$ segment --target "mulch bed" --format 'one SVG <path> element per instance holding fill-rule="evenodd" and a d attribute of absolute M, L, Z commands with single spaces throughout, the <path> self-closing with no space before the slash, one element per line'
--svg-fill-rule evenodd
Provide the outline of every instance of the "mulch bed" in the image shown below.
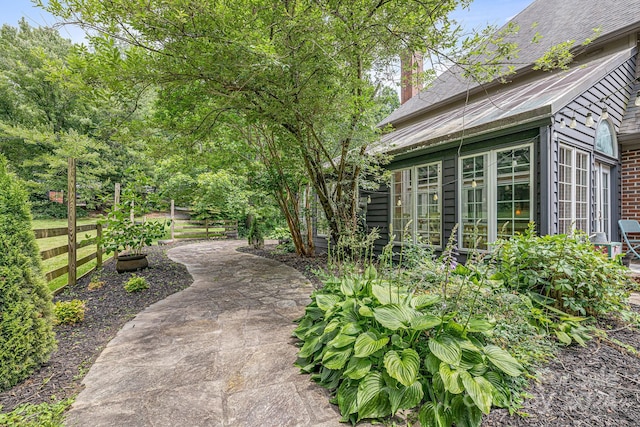
<path fill-rule="evenodd" d="M 540 368 L 528 391 L 532 397 L 525 401 L 521 412 L 529 416 L 510 416 L 506 410 L 496 409 L 483 420 L 483 426 L 590 426 L 640 426 L 640 356 L 604 340 L 593 339 L 586 348 L 572 347 L 563 349 L 555 360 Z M 59 348 L 52 356 L 49 362 L 25 381 L 0 395 L 0 404 L 5 412 L 22 403 L 40 403 L 76 395 L 81 389 L 80 382 L 103 348 L 124 324 L 149 305 L 189 286 L 192 280 L 185 267 L 169 260 L 165 253 L 168 246 L 149 248 L 149 268 L 136 274 L 147 278 L 151 289 L 137 294 L 127 294 L 122 287 L 129 277 L 129 272 L 118 276 L 113 262 L 106 264 L 99 279 L 105 282 L 102 288 L 92 291 L 87 290 L 88 278 L 81 280 L 78 285 L 55 298 L 88 300 L 85 321 L 75 326 L 56 326 Z M 277 253 L 273 244 L 262 250 L 244 248 L 240 250 L 280 261 L 300 271 L 317 286 L 322 285 L 313 272 L 326 266 L 326 257 L 301 258 L 293 254 Z M 609 321 L 600 325 L 609 331 L 609 336 L 640 350 L 640 332 Z"/>
<path fill-rule="evenodd" d="M 130 279 L 132 273 L 118 274 L 115 270 L 115 262 L 111 261 L 105 264 L 99 275 L 95 273 L 79 280 L 76 286 L 67 289 L 53 299 L 54 301 L 78 299 L 86 301 L 85 320 L 75 325 L 60 325 L 54 327 L 58 344 L 58 348 L 47 363 L 23 382 L 0 394 L 0 405 L 3 411 L 10 411 L 19 404 L 28 403 L 38 404 L 63 399 L 76 395 L 81 390 L 81 381 L 106 344 L 112 339 L 125 323 L 148 306 L 166 297 L 191 285 L 192 279 L 185 266 L 169 260 L 166 254 L 166 250 L 179 244 L 150 247 L 144 250 L 148 254 L 149 268 L 134 273 L 148 281 L 149 289 L 135 293 L 127 293 L 122 286 Z M 104 284 L 98 289 L 89 290 L 88 286 L 92 276 Z"/>

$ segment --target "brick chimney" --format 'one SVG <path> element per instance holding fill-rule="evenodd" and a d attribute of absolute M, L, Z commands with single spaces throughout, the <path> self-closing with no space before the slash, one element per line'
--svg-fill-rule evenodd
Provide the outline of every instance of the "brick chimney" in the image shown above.
<path fill-rule="evenodd" d="M 419 76 L 423 71 L 423 58 L 421 54 L 414 53 L 401 56 L 401 104 L 403 104 L 414 96 L 418 94 L 422 88 Z"/>

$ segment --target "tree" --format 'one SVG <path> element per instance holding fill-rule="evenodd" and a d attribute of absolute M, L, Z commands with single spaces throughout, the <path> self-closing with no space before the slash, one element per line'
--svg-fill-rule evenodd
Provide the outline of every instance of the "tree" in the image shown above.
<path fill-rule="evenodd" d="M 467 5 L 469 1 L 441 0 L 436 1 L 364 0 L 349 2 L 326 0 L 240 0 L 229 2 L 183 0 L 140 2 L 113 0 L 107 3 L 95 0 L 49 0 L 47 10 L 111 38 L 127 43 L 137 62 L 126 67 L 130 82 L 152 81 L 159 89 L 159 96 L 165 106 L 170 106 L 171 116 L 198 138 L 207 139 L 212 129 L 229 115 L 239 117 L 246 126 L 266 127 L 277 145 L 295 156 L 289 159 L 301 165 L 325 212 L 333 237 L 353 233 L 357 226 L 358 190 L 366 185 L 366 178 L 375 177 L 378 158 L 365 154 L 378 135 L 376 124 L 378 104 L 375 100 L 380 88 L 370 72 L 375 68 L 392 62 L 404 51 L 439 52 L 452 48 L 457 42 L 454 24 L 447 15 L 460 4 Z"/>
<path fill-rule="evenodd" d="M 116 47 L 106 45 L 101 49 L 99 65 L 84 47 L 73 44 L 51 28 L 32 28 L 23 18 L 17 27 L 5 25 L 0 28 L 0 150 L 8 159 L 18 176 L 26 182 L 34 209 L 52 210 L 46 195 L 48 190 L 60 190 L 66 187 L 67 157 L 77 157 L 79 194 L 90 208 L 102 207 L 112 191 L 114 182 L 127 182 L 126 169 L 135 164 L 142 168 L 150 164 L 146 156 L 146 146 L 141 140 L 148 128 L 140 124 L 151 98 L 140 98 L 138 86 L 118 85 L 112 81 L 106 82 L 96 72 L 96 67 L 116 67 L 120 60 L 112 55 Z"/>
<path fill-rule="evenodd" d="M 0 155 L 0 390 L 4 390 L 14 385 L 26 377 L 36 368 L 46 361 L 55 347 L 55 340 L 52 325 L 53 304 L 41 270 L 40 258 L 31 226 L 31 219 L 26 194 L 14 176 L 8 173 L 6 159 Z"/>

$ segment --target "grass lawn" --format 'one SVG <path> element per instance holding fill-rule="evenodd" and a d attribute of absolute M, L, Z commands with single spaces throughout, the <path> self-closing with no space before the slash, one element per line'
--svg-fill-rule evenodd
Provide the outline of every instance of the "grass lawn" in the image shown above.
<path fill-rule="evenodd" d="M 36 240 L 40 251 L 67 245 L 67 236 L 64 235 Z M 67 228 L 67 219 L 50 219 L 48 220 L 34 220 L 32 223 L 32 229 Z M 42 261 L 44 274 L 68 264 L 68 253 Z M 68 274 L 65 274 L 48 283 L 50 290 L 54 291 L 62 287 L 67 284 Z M 77 259 L 80 259 L 96 251 L 96 245 L 90 245 L 77 250 Z M 97 261 L 93 260 L 77 268 L 77 277 L 81 276 L 95 267 Z M 86 232 L 80 232 L 76 237 L 78 244 L 87 239 L 95 237 L 97 231 L 94 230 Z M 96 218 L 83 218 L 77 220 L 77 225 L 96 224 Z"/>
<path fill-rule="evenodd" d="M 58 236 L 40 239 L 36 240 L 40 251 L 67 245 L 67 235 Z M 32 220 L 32 229 L 67 228 L 67 219 L 49 219 L 47 220 Z M 67 265 L 68 261 L 68 253 L 60 255 L 43 261 L 43 272 L 46 273 Z M 49 289 L 54 291 L 66 285 L 68 280 L 68 274 L 65 274 L 48 283 Z M 77 276 L 78 278 L 96 267 L 96 259 L 91 261 L 77 268 Z M 96 230 L 79 232 L 76 237 L 78 245 L 86 240 L 96 236 Z M 90 245 L 77 250 L 77 259 L 80 259 L 96 251 L 96 245 Z M 93 218 L 83 218 L 77 220 L 77 226 L 97 223 L 97 219 Z M 103 261 L 106 262 L 109 258 L 104 256 Z M 148 219 L 151 221 L 164 219 Z M 167 226 L 167 236 L 169 230 Z M 210 228 L 210 232 L 214 229 Z"/>

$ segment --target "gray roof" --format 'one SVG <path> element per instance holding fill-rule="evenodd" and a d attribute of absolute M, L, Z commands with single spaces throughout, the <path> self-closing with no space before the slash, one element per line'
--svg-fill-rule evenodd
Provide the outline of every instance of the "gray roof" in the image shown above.
<path fill-rule="evenodd" d="M 458 140 L 462 137 L 467 138 L 513 126 L 537 121 L 547 118 L 563 109 L 574 98 L 613 71 L 635 54 L 635 48 L 628 48 L 604 57 L 592 58 L 589 62 L 578 63 L 569 70 L 547 73 L 541 78 L 535 78 L 494 87 L 486 96 L 478 97 L 467 104 L 460 102 L 439 110 L 417 122 L 401 128 L 383 136 L 374 150 L 391 154 L 419 149 L 427 145 L 431 147 Z"/>
<path fill-rule="evenodd" d="M 520 31 L 510 39 L 519 45 L 519 57 L 511 61 L 517 70 L 523 71 L 531 68 L 532 64 L 552 46 L 568 40 L 575 40 L 578 45 L 586 39 L 594 36 L 593 28 L 600 28 L 600 35 L 592 45 L 594 47 L 624 33 L 640 28 L 640 0 L 536 0 L 511 20 L 520 26 Z M 460 67 L 452 67 L 436 79 L 431 87 L 412 98 L 381 122 L 381 125 L 398 123 L 415 117 L 423 112 L 439 107 L 463 96 L 468 89 L 482 90 L 477 84 L 463 78 Z M 536 33 L 542 34 L 543 38 L 539 43 L 530 43 Z"/>

